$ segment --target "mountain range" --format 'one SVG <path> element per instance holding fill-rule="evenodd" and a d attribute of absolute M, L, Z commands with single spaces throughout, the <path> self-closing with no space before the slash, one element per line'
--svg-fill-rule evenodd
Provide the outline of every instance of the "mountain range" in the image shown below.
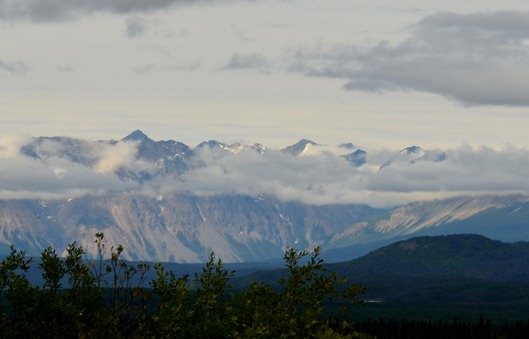
<path fill-rule="evenodd" d="M 212 140 L 190 147 L 179 141 L 154 141 L 138 129 L 120 140 L 104 140 L 90 141 L 66 137 L 36 137 L 0 147 L 0 254 L 8 252 L 11 243 L 35 256 L 49 245 L 61 250 L 74 240 L 85 246 L 90 256 L 95 256 L 94 233 L 103 232 L 109 244 L 121 244 L 125 247 L 124 258 L 131 260 L 186 262 L 204 262 L 212 251 L 225 262 L 253 262 L 279 259 L 286 248 L 310 249 L 320 246 L 327 261 L 341 261 L 357 257 L 385 244 L 419 235 L 433 235 L 471 232 L 506 241 L 529 240 L 529 195 L 525 194 L 526 186 L 524 164 L 529 161 L 526 150 L 497 151 L 490 149 L 427 150 L 414 146 L 395 151 L 371 151 L 347 142 L 333 147 L 305 139 L 277 151 L 259 144 L 227 143 Z"/>

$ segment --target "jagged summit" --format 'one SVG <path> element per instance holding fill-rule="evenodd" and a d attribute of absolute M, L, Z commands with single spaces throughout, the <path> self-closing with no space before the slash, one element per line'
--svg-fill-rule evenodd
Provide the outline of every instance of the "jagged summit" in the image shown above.
<path fill-rule="evenodd" d="M 424 153 L 424 151 L 421 147 L 417 146 L 411 146 L 406 148 L 405 148 L 399 153 L 403 154 L 407 154 L 409 155 L 413 154 Z"/>
<path fill-rule="evenodd" d="M 210 141 L 206 141 L 202 142 L 195 147 L 198 149 L 208 147 L 212 149 L 220 147 L 221 148 L 223 148 L 225 145 L 222 143 L 216 140 L 208 140 Z"/>
<path fill-rule="evenodd" d="M 121 140 L 126 141 L 142 141 L 140 142 L 147 141 L 152 141 L 148 136 L 141 131 L 142 130 L 137 129 Z"/>
<path fill-rule="evenodd" d="M 210 141 L 205 141 L 196 146 L 196 149 L 201 149 L 208 148 L 212 150 L 218 149 L 235 154 L 247 150 L 252 150 L 262 155 L 265 153 L 266 149 L 263 145 L 256 143 L 252 145 L 248 145 L 242 144 L 237 142 L 232 144 L 227 144 L 220 142 L 216 140 L 208 140 Z"/>
<path fill-rule="evenodd" d="M 345 159 L 351 164 L 356 167 L 359 167 L 363 165 L 367 162 L 367 152 L 363 150 L 359 149 L 358 149 L 352 153 L 345 155 L 343 155 L 339 156 Z"/>
<path fill-rule="evenodd" d="M 306 149 L 308 145 L 314 146 L 318 145 L 318 144 L 311 140 L 305 139 L 301 139 L 300 141 L 296 143 L 281 150 L 283 153 L 290 154 L 294 156 L 297 156 L 303 153 Z"/>
<path fill-rule="evenodd" d="M 426 160 L 425 156 L 429 153 L 422 148 L 414 145 L 414 146 L 407 147 L 403 149 L 397 154 L 390 159 L 389 159 L 381 165 L 379 169 L 382 169 L 389 166 L 394 163 L 399 162 L 405 162 L 414 163 L 419 160 Z"/>

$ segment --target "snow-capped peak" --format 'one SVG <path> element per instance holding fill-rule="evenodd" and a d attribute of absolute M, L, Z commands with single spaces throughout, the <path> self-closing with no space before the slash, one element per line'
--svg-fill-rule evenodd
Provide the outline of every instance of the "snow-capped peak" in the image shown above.
<path fill-rule="evenodd" d="M 281 150 L 283 153 L 290 154 L 294 156 L 302 155 L 302 154 L 308 152 L 306 151 L 318 145 L 319 144 L 307 139 L 303 139 L 298 142 Z"/>

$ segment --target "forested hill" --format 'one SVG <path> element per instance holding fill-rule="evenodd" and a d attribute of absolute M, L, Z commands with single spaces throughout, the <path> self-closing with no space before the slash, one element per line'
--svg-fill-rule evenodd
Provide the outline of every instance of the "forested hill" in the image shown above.
<path fill-rule="evenodd" d="M 464 319 L 468 321 L 476 321 L 481 316 L 498 322 L 526 319 L 529 306 L 529 242 L 505 243 L 474 234 L 461 234 L 457 235 L 417 237 L 391 244 L 354 260 L 340 263 L 326 263 L 327 272 L 337 272 L 338 276 L 347 278 L 349 283 L 357 283 L 367 288 L 363 297 L 366 302 L 364 307 L 354 309 L 353 319 L 400 319 L 404 318 L 412 320 L 445 319 Z M 242 278 L 243 281 L 263 281 L 272 283 L 285 274 L 285 269 L 265 272 L 258 272 Z"/>
<path fill-rule="evenodd" d="M 432 236 L 418 237 L 394 243 L 381 248 L 355 260 L 343 263 L 329 264 L 328 268 L 355 279 L 364 278 L 386 278 L 399 276 L 432 278 L 441 277 L 445 279 L 456 278 L 465 278 L 489 281 L 529 281 L 529 242 L 505 243 L 474 234 Z"/>

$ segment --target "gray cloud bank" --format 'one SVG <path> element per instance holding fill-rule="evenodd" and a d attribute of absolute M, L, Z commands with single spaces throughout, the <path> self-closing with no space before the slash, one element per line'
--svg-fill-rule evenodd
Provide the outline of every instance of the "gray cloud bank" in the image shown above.
<path fill-rule="evenodd" d="M 124 14 L 162 10 L 181 5 L 213 4 L 226 2 L 232 0 L 123 0 L 19 0 L 15 1 L 11 0 L 0 0 L 0 19 L 7 20 L 29 20 L 39 22 L 66 20 L 85 15 L 100 12 Z"/>
<path fill-rule="evenodd" d="M 387 150 L 369 153 L 367 166 L 357 168 L 348 163 L 342 158 L 327 152 L 305 156 L 292 157 L 279 152 L 270 151 L 264 156 L 250 153 L 246 154 L 227 154 L 220 158 L 212 159 L 206 154 L 202 154 L 200 158 L 206 165 L 182 176 L 178 188 L 197 194 L 248 194 L 254 196 L 260 194 L 275 196 L 282 200 L 292 200 L 312 204 L 366 203 L 375 206 L 392 206 L 418 200 L 442 198 L 463 195 L 529 193 L 529 181 L 526 169 L 529 165 L 529 151 L 515 148 L 510 148 L 499 151 L 488 148 L 473 149 L 469 147 L 460 148 L 443 151 L 447 158 L 442 161 L 432 161 L 426 156 L 419 159 L 397 158 L 390 165 L 380 168 L 381 164 L 394 152 Z"/>
<path fill-rule="evenodd" d="M 69 142 L 68 147 L 75 147 L 77 157 L 65 151 L 65 144 L 58 141 L 48 140 L 39 144 L 38 159 L 23 154 L 19 151 L 26 141 L 15 137 L 2 137 L 0 141 L 0 199 L 23 198 L 68 198 L 89 194 L 98 194 L 110 191 L 124 191 L 155 195 L 179 192 L 210 196 L 215 195 L 240 194 L 253 196 L 266 195 L 285 201 L 298 201 L 310 204 L 336 204 L 355 203 L 383 207 L 399 205 L 414 201 L 464 195 L 529 193 L 529 150 L 510 147 L 502 149 L 460 147 L 448 150 L 434 150 L 418 156 L 387 150 L 368 152 L 368 162 L 357 168 L 338 155 L 352 150 L 336 148 L 332 151 L 316 148 L 309 154 L 295 157 L 276 150 L 267 150 L 263 155 L 250 148 L 236 153 L 210 148 L 197 149 L 194 156 L 188 160 L 189 170 L 181 174 L 160 174 L 159 161 L 153 162 L 137 159 L 138 143 L 132 142 L 103 143 L 99 142 Z M 118 173 L 152 174 L 152 180 L 136 181 L 133 174 L 122 178 Z"/>
<path fill-rule="evenodd" d="M 396 91 L 413 91 L 434 93 L 459 102 L 465 105 L 488 105 L 529 106 L 529 83 L 527 79 L 529 75 L 529 46 L 526 42 L 529 37 L 529 12 L 511 11 L 499 11 L 462 14 L 447 12 L 437 13 L 424 18 L 410 28 L 412 36 L 396 45 L 383 41 L 366 49 L 351 45 L 321 45 L 311 49 L 299 49 L 293 55 L 295 60 L 289 69 L 309 76 L 345 79 L 344 89 L 352 91 L 385 92 Z"/>

